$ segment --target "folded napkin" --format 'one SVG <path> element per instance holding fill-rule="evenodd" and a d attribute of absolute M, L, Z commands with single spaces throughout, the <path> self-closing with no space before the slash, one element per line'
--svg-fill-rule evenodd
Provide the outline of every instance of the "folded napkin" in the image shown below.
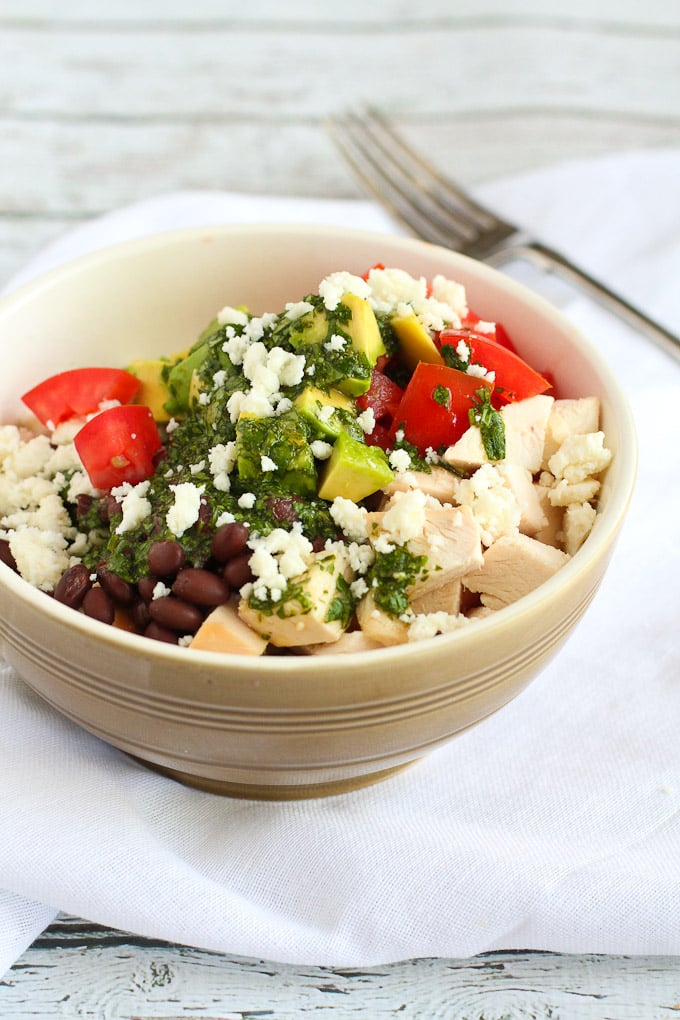
<path fill-rule="evenodd" d="M 188 789 L 154 773 L 62 718 L 27 688 L 7 665 L 0 668 L 0 887 L 0 973 L 60 910 L 142 935 L 245 956 L 312 965 L 368 966 L 413 957 L 461 957 L 500 948 L 613 953 L 677 953 L 680 949 L 680 740 L 680 657 L 677 633 L 680 592 L 678 409 L 680 405 L 680 366 L 620 322 L 572 292 L 565 311 L 591 336 L 624 381 L 639 428 L 640 468 L 637 490 L 608 574 L 588 612 L 560 654 L 512 704 L 396 777 L 369 789 L 332 798 L 279 804 L 227 799 Z M 478 188 L 479 196 L 596 272 L 678 332 L 680 327 L 680 149 L 572 163 Z M 371 203 L 266 199 L 218 193 L 164 195 L 87 224 L 49 248 L 11 284 L 94 247 L 168 227 L 236 220 L 326 221 L 395 232 L 400 228 Z"/>

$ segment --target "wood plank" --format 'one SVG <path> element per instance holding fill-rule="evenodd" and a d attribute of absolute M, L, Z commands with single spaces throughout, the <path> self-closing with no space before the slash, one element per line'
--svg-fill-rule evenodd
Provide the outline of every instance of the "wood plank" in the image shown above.
<path fill-rule="evenodd" d="M 455 21 L 497 18 L 546 20 L 558 18 L 573 22 L 596 23 L 607 21 L 616 26 L 626 25 L 644 27 L 677 23 L 677 0 L 646 0 L 644 8 L 635 0 L 552 0 L 548 6 L 544 0 L 514 0 L 510 6 L 506 0 L 458 0 L 454 6 L 450 0 L 428 0 L 427 5 L 406 5 L 400 0 L 376 0 L 371 5 L 362 0 L 344 0 L 340 15 L 335 5 L 317 4 L 310 7 L 309 0 L 287 0 L 283 17 L 280 0 L 250 0 L 247 5 L 227 0 L 195 0 L 177 13 L 170 11 L 170 16 L 186 25 L 209 22 L 221 23 L 314 22 L 352 21 L 409 24 L 421 24 L 423 17 Z M 5 21 L 39 21 L 52 25 L 97 20 L 102 26 L 126 22 L 141 23 L 168 19 L 169 11 L 167 0 L 119 0 L 114 4 L 84 0 L 70 0 L 65 4 L 54 4 L 53 0 L 3 0 L 1 19 Z"/>
<path fill-rule="evenodd" d="M 212 29 L 193 33 L 188 47 L 179 28 L 160 32 L 153 26 L 105 34 L 96 26 L 65 33 L 5 28 L 0 35 L 0 66 L 13 68 L 3 83 L 3 115 L 68 123 L 101 116 L 113 121 L 208 122 L 225 125 L 234 120 L 293 123 L 323 116 L 331 107 L 340 108 L 377 98 L 387 109 L 430 117 L 502 109 L 540 109 L 546 115 L 553 111 L 594 110 L 601 114 L 667 117 L 678 126 L 680 41 L 671 33 L 653 37 L 642 34 L 618 36 L 614 33 L 514 25 L 486 29 L 413 27 L 408 29 L 408 46 L 389 32 L 358 31 L 352 23 L 327 32 L 316 27 L 300 31 Z"/>
<path fill-rule="evenodd" d="M 373 1020 L 460 1017 L 476 1020 L 515 1016 L 560 1017 L 578 1020 L 642 1020 L 671 1016 L 679 1009 L 680 959 L 667 957 L 575 956 L 548 953 L 498 952 L 460 960 L 426 959 L 364 969 L 294 966 L 207 952 L 139 939 L 75 919 L 61 918 L 30 948 L 0 984 L 0 1014 L 18 1020 L 31 1017 L 95 1017 L 99 1020 L 174 1020 L 201 1016 L 206 1020 L 270 1016 L 280 1020 L 297 1020 L 304 1016 L 346 1018 L 364 1014 Z"/>

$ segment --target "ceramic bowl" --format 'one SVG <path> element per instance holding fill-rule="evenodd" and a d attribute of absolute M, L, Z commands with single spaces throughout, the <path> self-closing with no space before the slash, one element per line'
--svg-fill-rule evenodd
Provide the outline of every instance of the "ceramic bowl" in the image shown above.
<path fill-rule="evenodd" d="M 0 340 L 4 364 L 0 380 L 0 421 L 14 422 L 24 414 L 18 396 L 41 378 L 69 367 L 98 363 L 121 366 L 137 357 L 163 354 L 186 346 L 224 304 L 246 305 L 254 312 L 273 311 L 315 289 L 326 274 L 342 268 L 359 274 L 378 261 L 429 277 L 438 272 L 465 284 L 471 306 L 485 319 L 502 321 L 524 355 L 539 371 L 553 373 L 561 396 L 598 395 L 602 404 L 602 425 L 614 459 L 604 477 L 596 525 L 581 549 L 551 580 L 510 607 L 450 635 L 363 654 L 250 658 L 181 649 L 108 627 L 60 605 L 0 563 L 0 649 L 28 685 L 65 716 L 117 748 L 186 784 L 229 795 L 278 799 L 344 792 L 390 775 L 501 708 L 517 695 L 558 651 L 592 600 L 604 573 L 632 491 L 635 471 L 635 434 L 627 403 L 612 373 L 588 341 L 548 303 L 493 269 L 454 253 L 411 239 L 311 226 L 256 225 L 182 230 L 128 243 L 84 257 L 29 284 L 0 303 Z"/>

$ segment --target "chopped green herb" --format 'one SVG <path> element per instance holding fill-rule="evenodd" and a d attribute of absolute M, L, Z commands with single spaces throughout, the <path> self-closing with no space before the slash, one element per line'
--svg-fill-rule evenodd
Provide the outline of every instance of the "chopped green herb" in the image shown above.
<path fill-rule="evenodd" d="M 435 403 L 448 409 L 450 408 L 451 402 L 451 393 L 449 389 L 442 385 L 438 385 L 433 389 L 432 397 Z"/>
<path fill-rule="evenodd" d="M 479 427 L 484 448 L 488 458 L 492 461 L 504 460 L 506 452 L 505 431 L 504 422 L 502 416 L 491 404 L 491 391 L 485 387 L 480 387 L 475 394 L 476 399 L 474 406 L 469 411 L 469 420 L 471 425 L 475 425 Z"/>

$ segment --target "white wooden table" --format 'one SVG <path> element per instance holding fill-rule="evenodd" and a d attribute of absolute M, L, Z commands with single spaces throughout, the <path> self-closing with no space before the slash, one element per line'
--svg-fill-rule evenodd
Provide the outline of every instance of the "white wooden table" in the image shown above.
<path fill-rule="evenodd" d="M 431 0 L 410 4 L 396 0 L 345 0 L 341 5 L 309 0 L 192 0 L 119 0 L 114 4 L 90 0 L 1 0 L 0 16 L 0 286 L 48 241 L 95 215 L 158 193 L 178 189 L 221 189 L 257 193 L 356 197 L 362 193 L 321 126 L 328 112 L 372 100 L 388 110 L 401 129 L 466 184 L 575 157 L 680 143 L 680 5 L 674 0 Z M 288 966 L 165 945 L 61 916 L 23 956 L 0 984 L 1 1017 L 193 1018 L 316 1017 L 568 1018 L 670 1018 L 680 1013 L 680 958 L 571 957 L 540 953 L 493 953 L 467 960 L 420 960 L 360 971 Z"/>

